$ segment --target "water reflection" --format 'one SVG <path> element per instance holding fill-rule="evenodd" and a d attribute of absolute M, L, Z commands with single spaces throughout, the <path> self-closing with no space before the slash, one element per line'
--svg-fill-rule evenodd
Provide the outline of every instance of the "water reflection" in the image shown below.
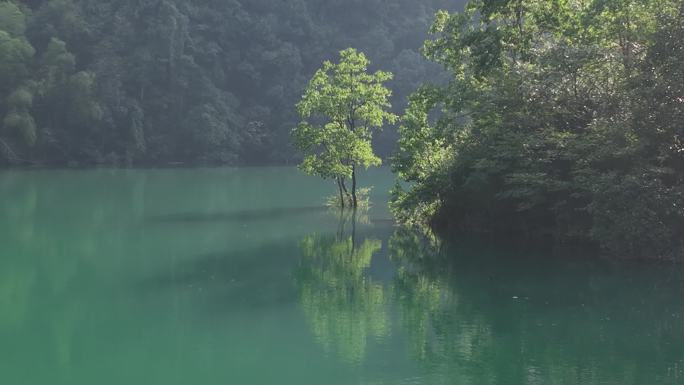
<path fill-rule="evenodd" d="M 497 382 L 497 373 L 485 364 L 491 360 L 489 349 L 495 344 L 491 326 L 484 318 L 482 314 L 475 311 L 462 296 L 455 284 L 455 273 L 439 239 L 429 232 L 414 229 L 398 228 L 389 239 L 389 255 L 397 267 L 392 285 L 394 302 L 398 310 L 402 330 L 407 336 L 411 356 L 424 368 L 424 375 L 431 384 L 469 384 L 518 383 L 512 377 L 499 378 L 505 382 Z M 505 359 L 499 359 L 497 366 L 505 363 Z"/>
<path fill-rule="evenodd" d="M 680 318 L 684 306 L 668 297 L 682 294 L 682 279 L 668 280 L 663 268 L 646 269 L 592 260 L 542 259 L 508 250 L 505 254 L 482 245 L 452 245 L 441 247 L 428 237 L 419 237 L 415 233 L 399 230 L 390 240 L 390 253 L 401 267 L 396 275 L 397 288 L 403 288 L 397 302 L 416 357 L 430 369 L 431 383 L 462 383 L 471 384 L 620 384 L 675 383 L 682 378 L 681 367 L 684 351 L 681 338 L 684 327 Z M 661 308 L 657 305 L 663 300 L 671 305 Z M 667 290 L 658 289 L 658 283 L 667 286 Z"/>
<path fill-rule="evenodd" d="M 293 171 L 265 171 L 250 185 L 226 171 L 28 173 L 0 175 L 0 370 L 7 384 L 267 384 L 488 384 L 527 385 L 542 384 L 665 385 L 684 384 L 684 270 L 678 265 L 642 266 L 573 257 L 557 258 L 508 250 L 493 242 L 444 243 L 429 234 L 392 227 L 378 201 L 375 212 L 331 216 L 306 206 L 328 191 Z M 289 195 L 275 194 L 263 181 L 290 188 Z M 247 170 L 238 175 L 253 175 L 260 170 Z"/>
<path fill-rule="evenodd" d="M 491 339 L 489 328 L 476 317 L 466 322 L 459 322 L 467 309 L 459 309 L 459 296 L 449 280 L 432 262 L 438 258 L 441 245 L 438 239 L 433 236 L 399 228 L 389 240 L 390 257 L 399 266 L 393 283 L 395 303 L 399 309 L 401 324 L 408 334 L 412 353 L 417 360 L 438 364 L 447 364 L 450 359 L 461 361 L 477 360 L 478 348 Z"/>
<path fill-rule="evenodd" d="M 382 248 L 381 240 L 373 238 L 365 238 L 357 239 L 356 228 L 358 222 L 367 223 L 364 216 L 359 217 L 357 212 L 339 211 L 339 225 L 336 235 L 312 234 L 303 238 L 300 244 L 302 256 L 295 275 L 300 301 L 306 317 L 316 338 L 328 352 L 335 351 L 344 360 L 357 363 L 364 359 L 368 340 L 388 335 L 389 321 L 386 305 L 386 291 L 382 284 L 373 280 L 366 274 L 374 254 Z"/>
<path fill-rule="evenodd" d="M 407 353 L 421 369 L 421 381 L 432 384 L 610 384 L 679 383 L 683 381 L 684 355 L 684 303 L 675 299 L 684 295 L 684 282 L 681 276 L 667 274 L 668 267 L 640 267 L 595 260 L 542 258 L 508 250 L 503 252 L 478 242 L 444 245 L 432 235 L 399 228 L 388 238 L 386 246 L 368 230 L 361 236 L 353 232 L 329 236 L 312 234 L 301 241 L 302 256 L 296 277 L 303 309 L 315 337 L 329 351 L 335 351 L 346 360 L 356 362 L 378 359 L 367 355 L 370 336 L 404 340 Z M 373 259 L 385 257 L 394 264 L 392 277 L 383 280 L 375 279 L 369 272 Z"/>

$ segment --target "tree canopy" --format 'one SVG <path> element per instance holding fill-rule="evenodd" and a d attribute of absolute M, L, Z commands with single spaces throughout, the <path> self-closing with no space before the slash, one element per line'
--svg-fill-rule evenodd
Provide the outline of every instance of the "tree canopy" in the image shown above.
<path fill-rule="evenodd" d="M 658 0 L 543 1 L 527 0 L 497 1 L 481 0 L 471 2 L 463 13 L 439 12 L 431 30 L 433 37 L 424 44 L 424 55 L 445 67 L 452 75 L 447 86 L 425 86 L 413 94 L 400 129 L 400 150 L 393 163 L 402 180 L 411 182 L 409 188 L 396 188 L 393 209 L 403 219 L 445 224 L 463 231 L 489 231 L 550 237 L 559 240 L 580 239 L 595 242 L 615 253 L 627 256 L 664 256 L 682 252 L 678 235 L 684 230 L 684 161 L 680 140 L 684 123 L 682 88 L 684 7 L 680 1 Z"/>
<path fill-rule="evenodd" d="M 372 146 L 373 131 L 380 129 L 387 123 L 394 123 L 397 118 L 390 110 L 391 106 L 389 100 L 392 92 L 383 84 L 392 79 L 392 74 L 384 71 L 368 72 L 369 61 L 364 54 L 352 48 L 340 52 L 340 63 L 324 62 L 323 67 L 315 73 L 297 106 L 300 115 L 303 120 L 292 132 L 295 146 L 304 153 L 304 159 L 300 167 L 307 173 L 320 176 L 326 179 L 335 179 L 339 189 L 341 206 L 344 208 L 346 188 L 345 179 L 352 178 L 351 197 L 351 206 L 357 207 L 356 182 L 356 167 L 366 168 L 381 165 L 381 159 L 375 155 Z"/>
<path fill-rule="evenodd" d="M 416 84 L 439 77 L 434 65 L 422 59 L 417 52 L 436 9 L 456 7 L 451 0 L 406 1 L 244 0 L 189 2 L 174 0 L 146 0 L 132 3 L 115 0 L 2 0 L 0 8 L 0 162 L 91 165 L 234 164 L 294 163 L 300 159 L 288 141 L 290 129 L 299 121 L 294 107 L 311 75 L 326 58 L 351 45 L 370 53 L 378 66 L 396 72 L 394 102 L 398 107 Z M 395 130 L 388 130 L 375 140 L 380 156 L 386 156 L 394 149 Z M 17 90 L 24 96 L 30 93 L 32 104 L 14 105 L 11 96 Z"/>

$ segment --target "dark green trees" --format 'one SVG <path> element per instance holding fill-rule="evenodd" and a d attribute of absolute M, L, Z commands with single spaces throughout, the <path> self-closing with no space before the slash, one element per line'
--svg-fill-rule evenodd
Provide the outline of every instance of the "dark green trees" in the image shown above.
<path fill-rule="evenodd" d="M 451 0 L 399 1 L 240 0 L 193 2 L 174 0 L 149 0 L 134 2 L 107 0 L 1 0 L 0 5 L 0 68 L 0 114 L 0 123 L 12 108 L 15 112 L 0 129 L 0 137 L 15 156 L 0 152 L 0 162 L 21 159 L 47 164 L 184 164 L 293 163 L 298 160 L 289 142 L 289 129 L 299 121 L 294 106 L 312 73 L 320 66 L 322 60 L 351 45 L 374 53 L 376 64 L 397 73 L 395 105 L 434 67 L 416 58 L 420 42 L 425 39 L 428 24 L 437 8 L 455 6 Z M 9 96 L 20 85 L 32 94 L 32 106 L 10 106 Z M 395 144 L 391 131 L 378 139 L 380 155 L 387 155 Z M 69 79 L 77 73 L 89 75 Z"/>
<path fill-rule="evenodd" d="M 472 1 L 465 13 L 439 13 L 432 30 L 435 37 L 424 44 L 427 57 L 447 67 L 453 78 L 446 87 L 425 87 L 413 95 L 401 129 L 400 150 L 393 165 L 403 179 L 412 183 L 408 189 L 395 191 L 394 210 L 404 220 L 426 219 L 473 231 L 488 230 L 565 239 L 592 240 L 620 255 L 658 256 L 671 255 L 684 251 L 678 236 L 684 228 L 681 137 L 682 22 L 684 15 L 681 2 L 664 0 L 637 1 L 625 0 L 576 2 L 572 1 L 480 1 Z"/>
<path fill-rule="evenodd" d="M 0 115 L 0 159 L 20 163 L 31 162 L 36 159 L 51 159 L 54 154 L 88 152 L 93 129 L 100 118 L 100 109 L 95 96 L 95 78 L 91 72 L 77 70 L 75 56 L 68 50 L 64 41 L 52 36 L 38 43 L 29 41 L 31 29 L 30 9 L 13 2 L 3 1 L 0 5 L 0 101 Z M 39 44 L 40 49 L 33 48 Z"/>

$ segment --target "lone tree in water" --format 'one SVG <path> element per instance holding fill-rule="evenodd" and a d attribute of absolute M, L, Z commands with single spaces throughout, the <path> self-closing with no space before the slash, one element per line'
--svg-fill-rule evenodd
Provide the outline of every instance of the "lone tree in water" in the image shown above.
<path fill-rule="evenodd" d="M 304 153 L 304 160 L 299 167 L 306 173 L 320 176 L 325 179 L 334 179 L 339 190 L 340 204 L 344 208 L 346 200 L 355 209 L 358 205 L 356 172 L 359 167 L 379 166 L 382 160 L 374 154 L 372 147 L 372 135 L 374 130 L 380 130 L 385 123 L 395 123 L 397 116 L 389 112 L 391 91 L 382 84 L 392 78 L 392 73 L 380 71 L 370 74 L 367 70 L 369 62 L 365 55 L 352 48 L 341 51 L 339 63 L 324 62 L 323 67 L 317 71 L 309 83 L 297 107 L 302 121 L 291 133 L 297 148 Z M 346 179 L 351 179 L 351 195 L 346 185 Z"/>

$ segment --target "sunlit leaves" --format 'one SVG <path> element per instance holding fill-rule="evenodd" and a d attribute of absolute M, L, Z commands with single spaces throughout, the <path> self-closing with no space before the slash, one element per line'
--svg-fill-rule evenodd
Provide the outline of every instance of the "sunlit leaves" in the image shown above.
<path fill-rule="evenodd" d="M 681 35 L 677 33 L 684 9 L 673 0 L 597 0 L 593 1 L 479 0 L 471 2 L 464 13 L 439 13 L 432 28 L 433 38 L 425 43 L 425 56 L 445 66 L 453 74 L 449 86 L 423 88 L 414 94 L 404 116 L 395 167 L 404 182 L 395 189 L 393 207 L 401 220 L 415 221 L 416 216 L 434 220 L 439 217 L 472 230 L 493 230 L 532 229 L 533 237 L 545 233 L 553 237 L 577 236 L 593 240 L 612 249 L 644 254 L 643 246 L 619 249 L 620 239 L 633 239 L 639 231 L 639 219 L 660 236 L 640 239 L 656 256 L 671 253 L 677 242 L 665 242 L 674 229 L 684 228 L 684 217 L 667 208 L 666 201 L 679 205 L 683 181 L 679 175 L 684 166 L 678 154 L 682 109 L 677 101 L 681 96 Z M 631 190 L 641 183 L 648 194 L 619 194 L 611 187 L 619 177 L 636 182 L 622 186 Z"/>
<path fill-rule="evenodd" d="M 381 71 L 373 73 L 368 72 L 369 61 L 364 54 L 350 48 L 341 52 L 339 63 L 324 62 L 323 67 L 315 73 L 297 106 L 298 111 L 303 121 L 292 132 L 292 137 L 297 148 L 304 153 L 304 160 L 300 166 L 305 172 L 325 178 L 351 177 L 354 166 L 369 167 L 379 165 L 382 161 L 374 154 L 371 143 L 373 131 L 382 128 L 383 124 L 396 122 L 397 117 L 389 111 L 391 91 L 383 85 L 393 77 L 390 73 Z"/>

